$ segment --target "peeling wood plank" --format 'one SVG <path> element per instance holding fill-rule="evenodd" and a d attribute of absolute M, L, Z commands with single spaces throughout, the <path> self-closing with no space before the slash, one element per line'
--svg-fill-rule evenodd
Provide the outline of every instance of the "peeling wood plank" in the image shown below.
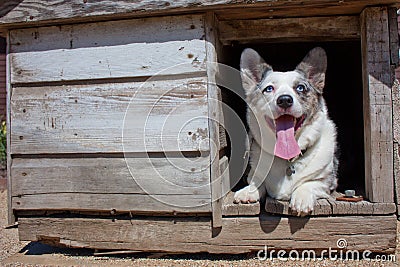
<path fill-rule="evenodd" d="M 356 40 L 360 38 L 359 16 L 340 16 L 338 17 L 322 17 L 300 18 L 268 19 L 242 20 L 219 21 L 220 41 L 225 45 L 229 45 L 233 42 L 245 43 L 264 42 L 275 42 L 279 41 L 283 42 L 294 41 L 327 41 L 350 40 Z M 275 30 L 279 27 L 279 31 Z"/>
<path fill-rule="evenodd" d="M 187 158 L 183 157 L 153 158 L 147 157 L 132 158 L 116 158 L 98 157 L 95 158 L 14 158 L 11 167 L 11 174 L 13 181 L 11 192 L 13 196 L 65 193 L 129 194 L 165 194 L 186 195 L 190 194 L 208 196 L 210 195 L 210 188 L 209 157 Z"/>
<path fill-rule="evenodd" d="M 206 78 L 177 78 L 169 80 L 123 83 L 112 83 L 93 85 L 77 85 L 42 87 L 19 87 L 13 89 L 11 104 L 11 154 L 94 153 L 151 152 L 186 151 L 208 151 L 208 120 L 207 87 Z"/>
<path fill-rule="evenodd" d="M 10 57 L 12 72 L 11 83 L 45 82 L 133 77 L 144 77 L 156 75 L 168 75 L 198 73 L 205 73 L 205 45 L 203 19 L 201 15 L 187 15 L 183 16 L 162 17 L 84 24 L 33 28 L 14 30 L 10 31 L 11 53 Z"/>
<path fill-rule="evenodd" d="M 148 217 L 131 219 L 67 218 L 19 218 L 19 224 L 20 240 L 39 241 L 47 237 L 58 238 L 63 244 L 76 247 L 86 247 L 102 249 L 116 249 L 146 251 L 195 253 L 202 252 L 235 254 L 262 250 L 266 245 L 270 249 L 304 250 L 309 249 L 321 250 L 330 248 L 337 248 L 337 241 L 340 237 L 347 241 L 347 250 L 370 250 L 374 252 L 394 253 L 396 245 L 396 216 L 359 216 L 337 217 L 323 217 L 307 218 L 270 216 L 263 214 L 258 217 L 246 217 L 224 218 L 221 232 L 215 237 L 211 237 L 211 218 L 166 218 Z"/>
<path fill-rule="evenodd" d="M 364 10 L 361 15 L 362 64 L 363 70 L 364 112 L 365 176 L 367 197 L 370 201 L 375 202 L 391 203 L 394 201 L 393 162 L 393 142 L 391 90 L 393 83 L 391 75 L 390 56 L 390 50 L 388 20 L 388 12 L 386 7 L 371 7 Z"/>

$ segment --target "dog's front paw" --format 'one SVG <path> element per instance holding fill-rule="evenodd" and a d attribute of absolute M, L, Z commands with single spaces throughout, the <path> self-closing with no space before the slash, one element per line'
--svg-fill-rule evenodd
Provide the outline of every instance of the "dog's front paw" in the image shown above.
<path fill-rule="evenodd" d="M 316 197 L 311 193 L 307 190 L 301 190 L 297 189 L 299 190 L 294 191 L 291 197 L 289 208 L 298 216 L 305 216 L 311 213 L 313 210 L 316 203 Z"/>
<path fill-rule="evenodd" d="M 250 185 L 249 185 L 238 191 L 234 194 L 234 203 L 254 203 L 259 201 L 260 199 L 260 195 L 259 191 L 256 186 Z"/>

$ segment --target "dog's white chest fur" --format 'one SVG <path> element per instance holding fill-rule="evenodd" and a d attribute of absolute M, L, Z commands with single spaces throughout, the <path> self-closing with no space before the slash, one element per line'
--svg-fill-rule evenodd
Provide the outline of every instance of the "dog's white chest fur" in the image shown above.
<path fill-rule="evenodd" d="M 334 175 L 334 164 L 332 155 L 335 153 L 335 140 L 336 132 L 334 124 L 321 112 L 318 122 L 304 129 L 298 139 L 299 146 L 304 153 L 295 160 L 291 161 L 284 160 L 274 156 L 262 149 L 255 139 L 253 140 L 250 151 L 251 165 L 255 167 L 252 176 L 253 182 L 263 183 L 269 196 L 281 200 L 290 200 L 292 193 L 301 185 L 308 181 L 317 180 L 319 175 L 322 181 L 327 177 L 326 185 L 330 185 L 319 192 L 315 192 L 320 197 L 327 197 L 327 192 L 336 188 L 336 179 Z M 264 162 L 272 162 L 272 166 L 261 164 Z M 288 176 L 288 168 L 294 171 Z M 310 143 L 314 144 L 310 147 Z"/>
<path fill-rule="evenodd" d="M 254 202 L 264 198 L 266 194 L 274 198 L 282 200 L 290 200 L 290 207 L 300 215 L 306 214 L 312 211 L 317 199 L 328 197 L 330 192 L 337 187 L 336 171 L 337 167 L 337 160 L 335 156 L 336 146 L 336 129 L 334 124 L 329 118 L 325 102 L 322 96 L 325 78 L 326 62 L 325 52 L 319 47 L 310 52 L 298 66 L 295 71 L 283 73 L 274 73 L 271 67 L 253 50 L 247 49 L 242 53 L 241 64 L 242 81 L 246 94 L 246 100 L 248 104 L 248 122 L 252 141 L 250 149 L 250 164 L 251 168 L 248 178 L 249 185 L 235 193 L 235 201 L 245 203 Z"/>

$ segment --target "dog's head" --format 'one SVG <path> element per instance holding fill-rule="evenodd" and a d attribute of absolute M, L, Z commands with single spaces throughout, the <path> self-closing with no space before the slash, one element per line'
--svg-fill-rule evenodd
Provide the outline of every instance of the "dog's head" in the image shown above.
<path fill-rule="evenodd" d="M 296 138 L 302 127 L 311 122 L 313 116 L 321 106 L 320 103 L 325 81 L 325 75 L 327 63 L 327 59 L 325 51 L 318 47 L 311 50 L 297 67 L 294 71 L 284 72 L 274 72 L 271 66 L 264 61 L 257 52 L 251 49 L 245 49 L 242 54 L 240 63 L 242 80 L 243 87 L 245 91 L 247 102 L 254 113 L 263 114 L 265 121 L 259 123 L 264 123 L 274 131 L 276 131 L 276 136 L 275 155 L 285 159 L 290 159 L 300 154 L 300 149 L 296 142 Z"/>

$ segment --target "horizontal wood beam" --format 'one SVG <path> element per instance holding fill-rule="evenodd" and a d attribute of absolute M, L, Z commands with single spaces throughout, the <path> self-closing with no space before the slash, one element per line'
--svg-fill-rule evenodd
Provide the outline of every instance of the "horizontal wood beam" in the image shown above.
<path fill-rule="evenodd" d="M 275 42 L 280 41 L 284 42 L 293 41 L 328 41 L 355 40 L 360 38 L 359 16 L 340 16 L 338 17 L 321 17 L 299 18 L 269 19 L 240 20 L 224 21 L 220 21 L 219 26 L 220 40 L 224 45 L 228 45 L 232 42 L 246 43 L 253 42 Z"/>
<path fill-rule="evenodd" d="M 101 153 L 156 152 L 181 151 L 208 151 L 208 142 L 203 142 L 208 136 L 207 84 L 205 78 L 177 79 L 144 82 L 112 83 L 84 85 L 21 87 L 13 88 L 10 105 L 12 122 L 10 152 L 14 154 Z"/>
<path fill-rule="evenodd" d="M 348 1 L 326 0 L 311 1 L 297 0 L 259 0 L 250 2 L 246 0 L 233 1 L 229 0 L 178 0 L 174 1 L 162 0 L 129 1 L 123 0 L 112 1 L 106 0 L 93 1 L 71 0 L 11 0 L 9 1 L 3 1 L 0 5 L 0 27 L 25 27 L 29 26 L 60 23 L 83 22 L 100 20 L 129 18 L 143 16 L 167 14 L 175 14 L 185 12 L 204 12 L 210 10 L 220 12 L 221 18 L 230 18 L 234 17 L 239 18 L 238 12 L 243 16 L 243 11 L 247 12 L 250 9 L 257 14 L 256 16 L 266 17 L 273 16 L 292 16 L 317 14 L 321 15 L 336 14 L 357 14 L 365 7 L 371 5 L 383 5 L 398 4 L 397 0 L 358 0 Z M 231 13 L 230 9 L 236 9 Z"/>
<path fill-rule="evenodd" d="M 184 157 L 158 157 L 122 158 L 106 157 L 103 153 L 102 157 L 87 158 L 83 157 L 75 158 L 14 158 L 11 167 L 11 174 L 13 181 L 11 194 L 15 197 L 29 195 L 37 195 L 45 200 L 47 194 L 69 193 L 74 194 L 133 194 L 194 195 L 201 195 L 206 196 L 210 194 L 210 180 L 209 157 L 194 157 L 189 159 Z M 112 176 L 112 182 L 109 181 Z"/>
<path fill-rule="evenodd" d="M 367 250 L 384 253 L 394 253 L 396 245 L 396 216 L 368 216 L 324 217 L 306 218 L 270 216 L 263 214 L 258 217 L 240 217 L 222 218 L 222 231 L 214 239 L 211 235 L 211 218 L 206 217 L 178 218 L 145 217 L 132 219 L 92 218 L 53 218 L 27 217 L 19 219 L 19 232 L 21 240 L 32 241 L 43 241 L 50 240 L 60 244 L 75 247 L 145 251 L 180 252 L 197 253 L 195 252 L 227 253 L 232 254 L 263 250 L 266 246 L 270 249 L 303 250 L 308 249 L 321 250 L 330 248 L 338 250 L 337 243 L 339 238 L 347 241 L 347 250 Z"/>
<path fill-rule="evenodd" d="M 337 201 L 333 198 L 328 199 L 319 199 L 316 204 L 312 213 L 311 214 L 312 216 L 329 215 L 383 215 L 394 214 L 396 211 L 396 203 L 373 203 L 366 201 L 355 202 Z M 288 201 L 284 201 L 276 200 L 271 198 L 267 198 L 265 207 L 266 211 L 275 214 L 289 215 L 293 215 L 293 211 L 290 209 Z"/>
<path fill-rule="evenodd" d="M 83 24 L 22 29 L 10 31 L 10 38 L 11 68 L 12 74 L 10 82 L 14 84 L 103 79 L 120 79 L 124 78 L 178 75 L 192 75 L 196 73 L 205 76 L 206 69 L 203 63 L 206 56 L 204 36 L 204 18 L 200 15 L 186 15 L 182 16 L 161 17 Z"/>
<path fill-rule="evenodd" d="M 82 193 L 48 193 L 50 194 L 21 195 L 23 196 L 12 197 L 12 206 L 14 211 L 19 210 L 28 211 L 37 210 L 41 211 L 45 210 L 70 211 L 95 211 L 102 212 L 106 211 L 139 213 L 143 212 L 157 214 L 163 214 L 167 213 L 172 214 L 177 213 L 206 213 L 211 212 L 210 195 L 189 195 L 155 194 L 150 195 L 146 194 L 126 194 Z"/>

